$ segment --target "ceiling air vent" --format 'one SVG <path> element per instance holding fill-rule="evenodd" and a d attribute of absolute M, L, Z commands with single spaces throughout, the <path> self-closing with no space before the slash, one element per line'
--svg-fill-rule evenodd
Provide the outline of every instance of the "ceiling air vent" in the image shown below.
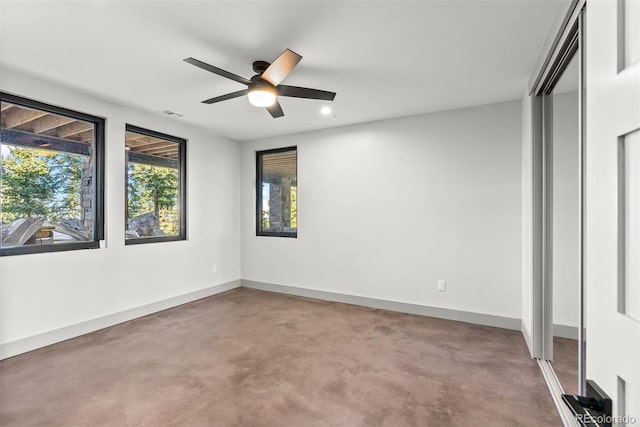
<path fill-rule="evenodd" d="M 162 113 L 169 116 L 184 117 L 184 115 L 179 113 L 174 112 L 169 110 L 163 110 Z"/>

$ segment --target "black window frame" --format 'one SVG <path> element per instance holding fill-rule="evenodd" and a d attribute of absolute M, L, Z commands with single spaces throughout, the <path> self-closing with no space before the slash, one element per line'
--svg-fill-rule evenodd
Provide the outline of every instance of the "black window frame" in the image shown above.
<path fill-rule="evenodd" d="M 282 237 L 297 238 L 297 225 L 295 232 L 280 232 L 266 231 L 262 230 L 262 197 L 263 193 L 262 188 L 262 176 L 263 172 L 262 163 L 262 158 L 264 155 L 273 154 L 295 150 L 296 154 L 296 184 L 297 182 L 297 152 L 298 154 L 297 146 L 291 146 L 287 147 L 256 151 L 256 236 L 277 237 Z"/>
<path fill-rule="evenodd" d="M 179 169 L 178 173 L 179 181 L 178 185 L 179 197 L 179 234 L 174 236 L 161 236 L 151 237 L 125 238 L 125 245 L 132 245 L 163 242 L 179 241 L 183 241 L 187 240 L 187 174 L 186 151 L 187 139 L 155 131 L 126 123 L 125 132 L 131 132 L 152 137 L 174 142 L 178 144 L 178 163 Z M 124 211 L 125 223 L 125 231 L 128 220 L 128 197 L 129 197 L 127 176 L 128 168 L 127 152 L 125 149 L 125 207 Z"/>
<path fill-rule="evenodd" d="M 0 101 L 6 102 L 19 106 L 34 109 L 91 123 L 94 125 L 94 167 L 95 175 L 93 179 L 94 183 L 93 234 L 93 240 L 85 242 L 76 242 L 60 244 L 32 245 L 4 248 L 0 247 L 0 257 L 5 256 L 57 252 L 85 249 L 99 249 L 100 241 L 104 240 L 104 190 L 105 168 L 105 137 L 106 119 L 104 118 L 57 106 L 32 99 L 0 91 Z M 0 132 L 5 130 L 0 128 Z"/>

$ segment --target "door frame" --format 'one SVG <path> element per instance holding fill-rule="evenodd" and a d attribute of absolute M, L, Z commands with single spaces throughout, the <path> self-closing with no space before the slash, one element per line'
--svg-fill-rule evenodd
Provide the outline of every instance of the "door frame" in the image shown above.
<path fill-rule="evenodd" d="M 551 388 L 561 393 L 562 388 L 549 362 L 553 360 L 552 273 L 552 182 L 552 129 L 549 125 L 552 121 L 552 106 L 550 94 L 571 59 L 576 55 L 579 70 L 578 113 L 579 199 L 579 281 L 578 376 L 579 394 L 584 394 L 586 382 L 585 362 L 586 358 L 585 350 L 586 336 L 584 327 L 585 319 L 585 232 L 584 223 L 585 201 L 585 69 L 585 42 L 584 13 L 586 0 L 573 0 L 571 5 L 531 90 L 532 106 L 533 238 L 533 294 L 532 355 L 541 361 L 541 367 Z"/>

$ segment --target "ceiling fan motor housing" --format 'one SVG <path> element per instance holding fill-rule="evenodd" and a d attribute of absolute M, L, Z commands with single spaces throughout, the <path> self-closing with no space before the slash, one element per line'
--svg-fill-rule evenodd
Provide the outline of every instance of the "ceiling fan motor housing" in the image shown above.
<path fill-rule="evenodd" d="M 250 79 L 251 83 L 248 87 L 249 91 L 258 90 L 265 90 L 271 92 L 277 92 L 276 87 L 270 83 L 260 77 L 260 75 L 255 75 Z"/>
<path fill-rule="evenodd" d="M 253 64 L 253 70 L 260 75 L 271 65 L 269 62 L 263 61 L 254 61 Z"/>

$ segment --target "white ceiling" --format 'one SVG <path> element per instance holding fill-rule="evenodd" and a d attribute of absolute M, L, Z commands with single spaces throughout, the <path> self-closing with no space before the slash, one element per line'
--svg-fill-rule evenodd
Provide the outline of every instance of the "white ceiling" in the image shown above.
<path fill-rule="evenodd" d="M 18 1 L 3 1 L 0 5 L 1 66 L 24 72 L 112 101 L 156 112 L 167 109 L 183 114 L 184 118 L 166 118 L 196 124 L 238 141 L 515 99 L 522 95 L 558 5 L 558 0 L 448 1 L 173 1 Z M 181 59 L 191 56 L 245 77 L 252 76 L 251 62 L 258 59 L 271 61 L 287 47 L 304 56 L 301 63 L 283 83 L 338 92 L 332 105 L 335 118 L 318 114 L 325 102 L 281 97 L 286 116 L 275 120 L 264 110 L 252 106 L 243 97 L 208 106 L 199 101 L 245 87 L 185 63 Z"/>

